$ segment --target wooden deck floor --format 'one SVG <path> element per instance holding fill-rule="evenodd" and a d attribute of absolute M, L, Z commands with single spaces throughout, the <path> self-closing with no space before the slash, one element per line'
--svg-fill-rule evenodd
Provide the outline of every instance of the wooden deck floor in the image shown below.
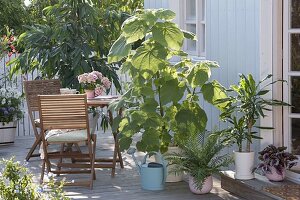
<path fill-rule="evenodd" d="M 97 178 L 94 182 L 94 189 L 92 190 L 82 187 L 65 187 L 65 190 L 68 196 L 73 199 L 95 199 L 118 200 L 124 199 L 137 200 L 161 200 L 166 199 L 179 200 L 207 199 L 211 200 L 226 199 L 240 199 L 221 189 L 219 180 L 215 178 L 214 181 L 214 187 L 211 193 L 201 196 L 192 194 L 189 190 L 187 182 L 171 183 L 167 183 L 164 191 L 155 192 L 151 191 L 142 190 L 140 186 L 139 177 L 132 159 L 127 154 L 123 154 L 125 169 L 120 169 L 119 165 L 116 171 L 116 175 L 113 179 L 110 175 L 111 173 L 110 169 L 97 169 L 96 174 Z M 18 161 L 24 162 L 25 157 L 33 141 L 33 137 L 17 137 L 17 138 L 14 144 L 6 145 L 0 145 L 0 158 L 9 158 L 14 155 Z M 97 156 L 112 156 L 113 141 L 112 137 L 108 134 L 98 133 Z M 37 181 L 40 175 L 41 163 L 40 158 L 31 158 L 27 165 L 30 170 L 35 176 Z M 67 180 L 71 180 L 73 176 L 66 176 Z"/>

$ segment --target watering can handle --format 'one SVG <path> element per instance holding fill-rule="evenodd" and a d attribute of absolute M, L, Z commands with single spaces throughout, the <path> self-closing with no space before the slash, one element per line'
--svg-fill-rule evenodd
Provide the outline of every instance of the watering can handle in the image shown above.
<path fill-rule="evenodd" d="M 162 155 L 158 152 L 156 152 L 152 151 L 152 152 L 147 153 L 144 157 L 142 164 L 145 164 L 148 156 L 151 157 L 148 155 L 155 155 L 153 154 L 157 155 L 158 159 L 159 157 L 159 161 L 163 166 L 163 175 L 164 173 L 163 183 L 165 183 L 167 175 L 168 171 L 167 173 L 167 167 L 166 169 L 167 162 L 163 159 Z"/>

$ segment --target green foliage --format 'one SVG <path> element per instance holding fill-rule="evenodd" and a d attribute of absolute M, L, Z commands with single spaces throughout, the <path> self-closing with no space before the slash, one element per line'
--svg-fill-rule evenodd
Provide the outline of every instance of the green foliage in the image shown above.
<path fill-rule="evenodd" d="M 247 144 L 245 151 L 250 152 L 250 145 L 254 139 L 262 139 L 261 137 L 257 136 L 257 132 L 251 131 L 260 117 L 266 117 L 265 111 L 271 111 L 271 106 L 288 106 L 289 104 L 281 101 L 270 99 L 266 99 L 263 97 L 271 91 L 266 88 L 278 81 L 267 83 L 265 82 L 273 76 L 269 75 L 257 84 L 250 73 L 248 76 L 241 74 L 240 76 L 240 80 L 238 85 L 232 85 L 228 91 L 228 97 L 217 100 L 217 104 L 227 105 L 220 116 L 221 119 L 230 123 L 232 127 L 227 130 L 227 138 L 237 144 L 240 152 L 243 151 L 243 141 L 246 140 Z M 256 126 L 257 128 L 264 129 L 273 129 L 270 127 L 266 127 Z"/>
<path fill-rule="evenodd" d="M 194 177 L 197 188 L 201 189 L 204 182 L 206 178 L 220 171 L 222 167 L 226 167 L 232 162 L 232 158 L 228 154 L 220 155 L 221 150 L 227 145 L 221 142 L 220 138 L 216 134 L 210 135 L 205 134 L 205 132 L 200 133 L 191 135 L 187 140 L 183 140 L 177 143 L 182 150 L 182 153 L 175 153 L 169 154 L 164 157 L 168 160 L 170 165 L 174 165 L 170 173 L 175 173 L 186 172 Z"/>
<path fill-rule="evenodd" d="M 2 35 L 6 34 L 6 30 L 5 26 L 7 26 L 13 29 L 17 35 L 21 33 L 25 30 L 23 26 L 24 24 L 28 23 L 28 18 L 25 6 L 23 0 L 16 0 L 10 1 L 4 0 L 0 0 L 0 35 Z"/>
<path fill-rule="evenodd" d="M 17 59 L 12 62 L 11 76 L 17 72 L 27 73 L 37 69 L 42 73 L 43 77 L 50 78 L 58 76 L 62 82 L 63 87 L 68 87 L 79 88 L 79 84 L 77 78 L 78 75 L 95 70 L 100 72 L 105 76 L 112 80 L 118 90 L 120 87 L 119 80 L 116 73 L 117 65 L 108 64 L 106 57 L 110 47 L 120 34 L 121 26 L 124 20 L 128 17 L 128 13 L 122 11 L 123 7 L 116 9 L 119 4 L 105 5 L 89 1 L 79 0 L 62 0 L 55 4 L 42 9 L 45 16 L 41 22 L 27 27 L 29 29 L 20 36 L 19 45 L 24 46 L 25 50 Z M 135 10 L 135 8 L 128 8 L 124 10 Z M 126 6 L 136 5 L 132 3 Z M 41 4 L 46 6 L 46 3 Z"/>
<path fill-rule="evenodd" d="M 70 198 L 65 197 L 64 193 L 62 189 L 64 182 L 61 182 L 58 187 L 55 183 L 53 179 L 50 180 L 48 187 L 49 188 L 46 192 L 42 193 L 40 189 L 33 182 L 33 177 L 24 166 L 19 163 L 14 161 L 14 157 L 8 160 L 3 159 L 0 163 L 1 168 L 0 175 L 1 173 L 0 180 L 0 199 L 19 200 L 49 200 L 67 200 Z"/>
<path fill-rule="evenodd" d="M 226 97 L 221 85 L 217 81 L 209 82 L 212 67 L 218 67 L 217 62 L 206 61 L 194 63 L 187 57 L 187 53 L 180 50 L 185 38 L 194 39 L 194 34 L 182 31 L 175 23 L 171 22 L 175 18 L 175 13 L 169 10 L 160 9 L 158 10 L 146 10 L 138 12 L 136 15 L 128 19 L 123 23 L 121 35 L 111 48 L 108 59 L 109 62 L 117 62 L 126 59 L 122 66 L 122 71 L 129 74 L 132 81 L 128 91 L 123 95 L 122 99 L 111 106 L 111 109 L 125 108 L 123 118 L 116 118 L 114 123 L 121 133 L 120 138 L 121 150 L 128 149 L 132 142 L 133 135 L 139 132 L 143 134 L 142 138 L 136 145 L 139 151 L 158 151 L 165 152 L 173 137 L 175 141 L 175 143 L 189 136 L 189 134 L 203 132 L 206 126 L 207 120 L 205 112 L 201 107 L 199 101 L 199 95 L 203 95 L 208 102 L 213 103 L 217 99 Z M 174 64 L 169 61 L 174 56 L 179 57 L 181 61 Z M 144 38 L 144 42 L 136 49 L 133 46 L 135 42 L 139 41 Z"/>

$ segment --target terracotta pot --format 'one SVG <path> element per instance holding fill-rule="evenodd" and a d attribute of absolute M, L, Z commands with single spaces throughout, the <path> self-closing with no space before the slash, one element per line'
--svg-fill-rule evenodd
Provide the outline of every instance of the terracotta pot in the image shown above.
<path fill-rule="evenodd" d="M 87 98 L 94 98 L 95 97 L 94 90 L 85 90 L 85 92 L 87 96 Z"/>
<path fill-rule="evenodd" d="M 197 189 L 194 179 L 192 176 L 189 176 L 189 187 L 191 192 L 195 194 L 204 194 L 208 193 L 212 190 L 213 186 L 213 181 L 212 176 L 207 177 L 204 182 L 201 189 Z"/>
<path fill-rule="evenodd" d="M 254 152 L 234 152 L 235 168 L 235 178 L 241 180 L 246 180 L 253 179 L 254 177 L 254 173 L 253 175 L 252 170 L 254 166 Z"/>
<path fill-rule="evenodd" d="M 282 173 L 282 175 L 281 175 L 277 173 L 275 168 L 274 167 L 270 167 L 271 171 L 271 173 L 266 173 L 265 176 L 271 181 L 283 181 L 285 177 L 286 173 L 286 172 L 285 168 Z"/>

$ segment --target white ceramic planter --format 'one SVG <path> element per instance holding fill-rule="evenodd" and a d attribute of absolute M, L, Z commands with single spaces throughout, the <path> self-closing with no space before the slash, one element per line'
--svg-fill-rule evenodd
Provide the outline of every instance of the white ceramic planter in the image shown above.
<path fill-rule="evenodd" d="M 1 121 L 0 124 L 0 144 L 11 143 L 15 141 L 16 129 L 16 123 L 17 125 L 16 120 L 15 122 L 11 122 L 7 124 L 3 125 Z"/>
<path fill-rule="evenodd" d="M 252 170 L 254 166 L 254 152 L 234 152 L 235 168 L 235 178 L 241 180 L 246 180 L 253 179 L 254 177 L 254 173 L 252 173 Z"/>
<path fill-rule="evenodd" d="M 281 175 L 277 173 L 275 168 L 274 167 L 270 167 L 271 169 L 271 173 L 266 173 L 265 175 L 270 181 L 274 181 L 278 182 L 279 181 L 283 181 L 285 177 L 286 173 L 286 170 L 284 169 L 282 174 Z"/>
<path fill-rule="evenodd" d="M 194 179 L 192 176 L 189 176 L 189 187 L 191 192 L 195 194 L 204 194 L 208 193 L 212 190 L 213 186 L 213 181 L 212 176 L 207 177 L 204 182 L 201 189 L 197 189 Z"/>
<path fill-rule="evenodd" d="M 169 173 L 170 170 L 176 166 L 171 166 L 167 165 L 167 170 L 168 176 L 167 174 L 166 182 L 179 182 L 183 180 L 183 173 L 179 173 L 179 175 L 177 172 L 176 176 L 174 173 Z M 174 153 L 180 153 L 181 151 L 182 150 L 178 147 L 168 147 L 168 148 L 167 154 Z"/>

